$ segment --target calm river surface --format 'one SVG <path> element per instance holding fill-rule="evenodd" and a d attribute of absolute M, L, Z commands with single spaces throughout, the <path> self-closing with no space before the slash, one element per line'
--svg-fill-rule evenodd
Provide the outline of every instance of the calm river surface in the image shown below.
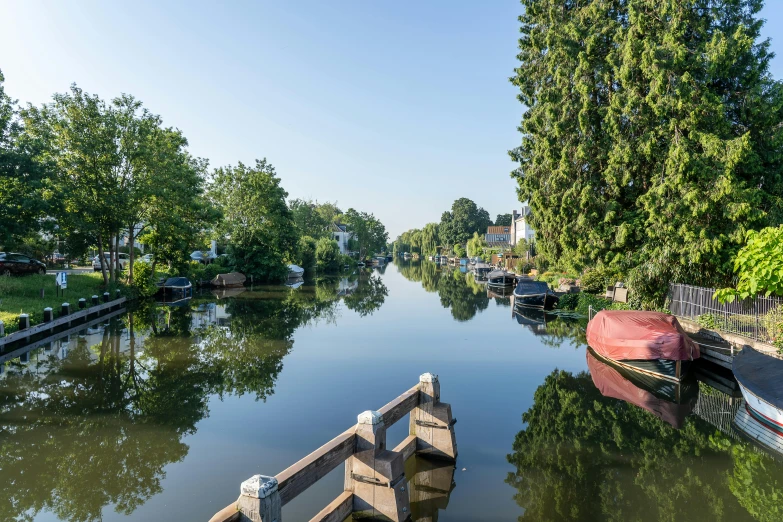
<path fill-rule="evenodd" d="M 400 263 L 345 278 L 323 280 L 296 288 L 258 287 L 233 295 L 202 294 L 183 307 L 158 307 L 150 303 L 79 335 L 4 360 L 0 380 L 0 520 L 71 521 L 181 520 L 204 521 L 237 497 L 240 482 L 254 474 L 276 474 L 355 423 L 358 412 L 378 408 L 418 382 L 419 375 L 429 371 L 440 375 L 442 401 L 452 404 L 459 455 L 456 467 L 416 462 L 415 470 L 435 477 L 424 501 L 412 503 L 413 520 L 442 521 L 581 520 L 653 521 L 664 520 L 783 520 L 783 471 L 778 461 L 741 439 L 732 424 L 741 402 L 729 375 L 706 367 L 678 392 L 663 387 L 653 390 L 588 356 L 579 323 L 555 317 L 516 316 L 509 298 L 491 296 L 468 275 L 426 262 Z M 339 468 L 283 509 L 286 522 L 306 521 L 342 491 L 343 469 Z M 389 448 L 407 436 L 407 416 L 389 431 Z M 616 397 L 647 406 L 646 410 Z"/>

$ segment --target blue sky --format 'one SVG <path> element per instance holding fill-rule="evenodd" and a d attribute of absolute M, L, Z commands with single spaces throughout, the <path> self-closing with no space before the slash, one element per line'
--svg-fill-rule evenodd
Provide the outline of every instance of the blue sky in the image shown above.
<path fill-rule="evenodd" d="M 213 167 L 267 157 L 275 166 L 290 197 L 336 201 L 342 206 L 372 212 L 386 224 L 392 238 L 407 229 L 437 220 L 457 197 L 470 197 L 494 216 L 519 207 L 507 151 L 519 142 L 517 127 L 523 110 L 508 79 L 516 63 L 517 16 L 522 6 L 515 0 L 462 2 L 366 1 L 215 1 L 54 2 L 0 0 L 0 68 L 6 76 L 6 92 L 24 103 L 42 104 L 72 83 L 108 99 L 123 92 L 133 94 L 169 125 L 183 129 L 194 155 L 207 158 Z M 768 20 L 765 31 L 779 55 L 772 64 L 774 77 L 783 78 L 783 35 L 776 38 L 775 28 L 783 27 L 783 2 L 771 0 L 761 15 Z"/>

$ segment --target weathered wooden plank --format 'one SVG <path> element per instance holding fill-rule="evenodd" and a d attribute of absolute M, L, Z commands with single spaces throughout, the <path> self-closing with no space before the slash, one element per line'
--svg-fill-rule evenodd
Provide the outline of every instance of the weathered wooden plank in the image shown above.
<path fill-rule="evenodd" d="M 283 506 L 289 502 L 342 463 L 354 453 L 356 435 L 354 426 L 347 430 L 296 463 L 280 473 L 275 477 L 279 482 L 278 488 Z"/>
<path fill-rule="evenodd" d="M 237 508 L 237 502 L 234 502 L 220 511 L 215 514 L 208 522 L 237 522 L 241 519 L 241 514 Z"/>
<path fill-rule="evenodd" d="M 52 335 L 24 346 L 0 356 L 0 363 L 14 359 L 31 350 L 45 344 L 49 343 L 78 332 L 95 324 L 100 323 L 126 312 L 123 308 L 122 310 L 117 310 L 111 313 L 80 324 L 69 329 Z"/>
<path fill-rule="evenodd" d="M 349 491 L 345 491 L 310 520 L 310 522 L 342 522 L 353 512 L 353 494 Z"/>
<path fill-rule="evenodd" d="M 417 437 L 414 435 L 409 435 L 399 444 L 392 451 L 402 453 L 404 462 L 409 458 L 415 453 L 417 445 Z"/>
<path fill-rule="evenodd" d="M 383 416 L 384 425 L 388 427 L 394 424 L 416 407 L 419 403 L 419 396 L 420 384 L 417 384 L 378 410 Z"/>
<path fill-rule="evenodd" d="M 127 299 L 124 297 L 118 299 L 82 310 L 76 312 L 59 318 L 47 323 L 42 323 L 27 329 L 18 331 L 10 334 L 0 339 L 0 347 L 17 341 L 22 340 L 47 331 L 72 321 L 81 319 L 88 316 L 108 310 L 125 303 Z"/>

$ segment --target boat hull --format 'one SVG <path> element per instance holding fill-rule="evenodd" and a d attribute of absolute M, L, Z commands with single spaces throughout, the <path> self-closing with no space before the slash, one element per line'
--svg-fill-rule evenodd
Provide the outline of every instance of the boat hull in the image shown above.
<path fill-rule="evenodd" d="M 591 352 L 600 359 L 628 370 L 653 376 L 660 379 L 664 379 L 675 382 L 681 382 L 687 374 L 693 361 L 686 360 L 679 361 L 664 359 L 636 360 L 618 360 L 607 357 L 590 346 Z"/>
<path fill-rule="evenodd" d="M 754 419 L 769 429 L 773 430 L 779 435 L 783 436 L 783 411 L 777 408 L 745 387 L 742 382 L 738 380 L 739 386 L 749 413 Z"/>
<path fill-rule="evenodd" d="M 546 293 L 521 295 L 514 293 L 515 300 L 514 301 L 515 306 L 552 310 L 560 299 L 555 295 Z"/>
<path fill-rule="evenodd" d="M 488 284 L 492 286 L 501 287 L 505 287 L 514 286 L 516 282 L 514 276 L 504 276 L 500 277 L 492 277 L 488 278 Z"/>

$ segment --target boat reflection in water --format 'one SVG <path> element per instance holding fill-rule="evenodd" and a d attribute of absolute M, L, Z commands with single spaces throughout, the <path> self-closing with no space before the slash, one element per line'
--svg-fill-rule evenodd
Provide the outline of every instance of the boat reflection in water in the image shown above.
<path fill-rule="evenodd" d="M 586 351 L 588 369 L 596 387 L 603 396 L 622 400 L 644 409 L 677 429 L 682 427 L 687 416 L 693 412 L 699 395 L 698 383 L 693 379 L 687 379 L 678 383 L 625 369 L 619 366 L 614 366 L 596 357 L 591 348 Z"/>
<path fill-rule="evenodd" d="M 518 324 L 527 327 L 530 331 L 536 335 L 548 335 L 547 328 L 547 323 L 551 321 L 557 320 L 557 316 L 553 314 L 547 314 L 543 309 L 518 306 L 512 306 L 512 314 Z"/>

